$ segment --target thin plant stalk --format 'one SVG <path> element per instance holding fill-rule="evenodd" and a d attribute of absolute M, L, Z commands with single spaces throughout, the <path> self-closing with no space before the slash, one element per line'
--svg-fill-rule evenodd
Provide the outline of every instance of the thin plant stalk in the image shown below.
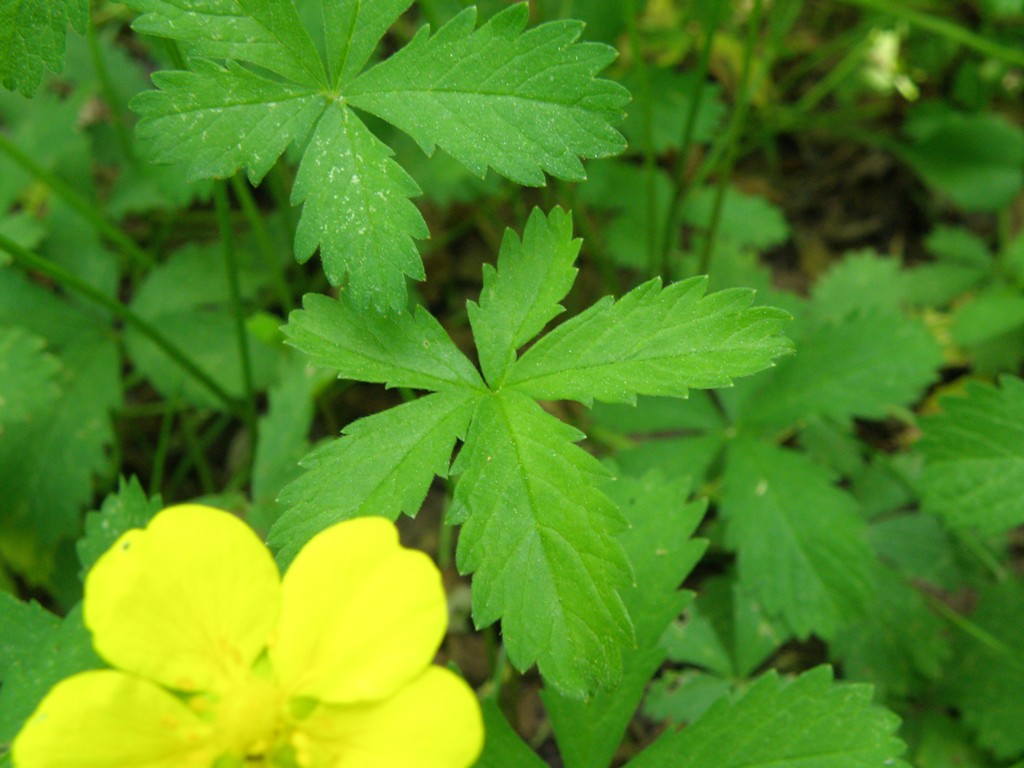
<path fill-rule="evenodd" d="M 29 251 L 0 233 L 0 249 L 10 254 L 15 261 L 27 269 L 46 275 L 63 286 L 92 300 L 135 329 L 152 342 L 187 373 L 208 390 L 233 413 L 240 413 L 240 405 L 236 400 L 193 361 L 186 353 L 149 323 L 123 304 L 109 297 L 76 275 Z"/>
<path fill-rule="evenodd" d="M 655 179 L 656 166 L 653 143 L 653 118 L 650 79 L 650 75 L 638 31 L 636 0 L 628 0 L 627 15 L 627 29 L 633 56 L 633 62 L 639 81 L 639 92 L 641 107 L 642 145 L 646 203 L 645 207 L 646 221 L 646 255 L 651 275 L 660 273 L 659 264 L 661 260 L 658 253 L 656 236 L 657 222 Z"/>
<path fill-rule="evenodd" d="M 97 232 L 126 256 L 138 264 L 148 268 L 155 266 L 156 262 L 152 256 L 140 247 L 114 224 L 107 220 L 103 213 L 54 174 L 40 165 L 26 154 L 0 131 L 0 150 L 16 163 L 46 185 L 61 199 L 90 223 Z"/>
<path fill-rule="evenodd" d="M 715 0 L 711 18 L 703 42 L 679 150 L 676 157 L 672 175 L 672 193 L 666 213 L 660 258 L 651 275 L 660 275 L 664 282 L 668 282 L 668 255 L 674 241 L 673 234 L 675 224 L 687 193 L 692 187 L 686 180 L 688 159 L 694 139 L 697 121 L 705 92 L 711 52 L 713 47 L 714 36 L 720 22 L 721 10 L 727 3 L 723 0 Z"/>
<path fill-rule="evenodd" d="M 170 446 L 170 442 L 176 409 L 176 402 L 164 402 L 160 429 L 152 463 L 148 495 L 154 496 L 160 493 L 166 466 L 166 461 Z"/>
<path fill-rule="evenodd" d="M 1006 664 L 1020 671 L 1024 671 L 1024 662 L 1020 658 L 1020 654 L 999 639 L 957 612 L 937 597 L 926 592 L 923 592 L 932 608 L 951 624 L 1000 656 Z"/>
<path fill-rule="evenodd" d="M 708 272 L 712 259 L 726 191 L 734 164 L 737 158 L 740 135 L 750 103 L 750 79 L 754 50 L 762 16 L 763 0 L 754 0 L 744 44 L 743 59 L 740 80 L 737 89 L 737 100 L 732 114 L 727 132 L 727 148 L 724 161 L 719 170 L 719 178 L 712 210 L 712 214 L 707 229 L 698 269 L 698 273 L 703 274 Z"/>
<path fill-rule="evenodd" d="M 251 359 L 244 310 L 241 299 L 237 258 L 233 229 L 230 216 L 230 209 L 225 184 L 219 181 L 214 187 L 214 200 L 220 232 L 231 305 L 243 382 L 244 404 L 244 419 L 251 442 L 255 444 L 257 430 L 255 399 Z M 254 459 L 255 451 L 250 449 L 249 454 L 250 465 Z"/>
<path fill-rule="evenodd" d="M 293 299 L 268 231 L 255 202 L 250 186 L 241 175 L 237 174 L 231 177 L 232 190 L 241 207 L 255 240 L 257 250 L 272 281 L 279 301 L 285 313 L 290 312 L 294 307 Z"/>
<path fill-rule="evenodd" d="M 124 116 L 124 112 L 112 84 L 106 65 L 103 58 L 95 28 L 92 24 L 88 24 L 86 37 L 92 63 L 96 75 L 114 126 L 114 130 L 126 158 L 131 162 L 135 161 L 134 149 Z"/>
<path fill-rule="evenodd" d="M 1004 46 L 984 36 L 975 33 L 947 19 L 915 10 L 902 3 L 889 0 L 842 0 L 843 2 L 897 18 L 922 29 L 927 30 L 985 55 L 1019 66 L 1024 66 L 1024 49 Z"/>

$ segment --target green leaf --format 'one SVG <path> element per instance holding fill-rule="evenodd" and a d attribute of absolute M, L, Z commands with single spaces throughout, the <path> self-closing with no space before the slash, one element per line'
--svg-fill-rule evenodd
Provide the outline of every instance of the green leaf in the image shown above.
<path fill-rule="evenodd" d="M 120 358 L 116 347 L 110 339 L 94 339 L 79 347 L 62 350 L 60 359 L 63 365 L 62 394 L 53 407 L 30 422 L 7 425 L 0 443 L 0 496 L 5 502 L 0 508 L 0 556 L 33 584 L 47 583 L 52 578 L 56 549 L 61 542 L 77 535 L 80 523 L 80 511 L 92 498 L 94 476 L 108 467 L 107 449 L 114 437 L 110 422 L 110 411 L 120 406 Z"/>
<path fill-rule="evenodd" d="M 337 286 L 348 275 L 348 288 L 358 303 L 397 310 L 406 306 L 405 275 L 419 280 L 424 278 L 422 263 L 412 238 L 425 238 L 430 234 L 418 210 L 407 198 L 420 194 L 419 186 L 391 159 L 392 151 L 372 134 L 347 106 L 337 104 L 329 107 L 321 118 L 303 156 L 292 192 L 292 204 L 305 203 L 295 236 L 295 255 L 300 264 L 309 260 L 319 246 L 325 273 L 330 281 Z"/>
<path fill-rule="evenodd" d="M 59 681 L 77 672 L 100 667 L 102 663 L 93 650 L 90 636 L 82 622 L 80 606 L 75 608 L 62 620 L 32 603 L 23 603 L 7 593 L 0 592 L 0 678 L 4 684 L 0 688 L 0 754 L 13 739 L 48 690 Z"/>
<path fill-rule="evenodd" d="M 657 643 L 669 624 L 681 613 L 692 594 L 677 590 L 703 553 L 706 543 L 689 538 L 703 517 L 706 502 L 685 504 L 691 488 L 687 478 L 667 480 L 659 473 L 650 473 L 642 479 L 622 478 L 608 486 L 610 494 L 619 506 L 631 526 L 618 536 L 633 567 L 634 584 L 621 592 L 635 629 L 636 645 L 625 654 L 623 679 L 613 690 L 600 692 L 582 702 L 546 689 L 542 694 L 566 768 L 605 768 L 609 765 L 651 678 L 664 661 L 667 652 Z"/>
<path fill-rule="evenodd" d="M 917 125 L 913 142 L 903 148 L 903 155 L 924 180 L 948 196 L 960 207 L 976 211 L 994 211 L 1008 204 L 1024 186 L 1024 130 L 994 113 L 958 114 L 950 111 Z"/>
<path fill-rule="evenodd" d="M 941 400 L 942 413 L 922 419 L 924 435 L 918 446 L 925 459 L 925 468 L 921 481 L 925 509 L 940 516 L 946 523 L 956 528 L 974 528 L 986 533 L 998 533 L 1024 523 L 1024 380 L 1006 376 L 1000 379 L 1000 388 L 972 383 L 967 386 L 967 397 L 948 397 Z"/>
<path fill-rule="evenodd" d="M 295 258 L 305 263 L 319 247 L 326 275 L 335 286 L 348 279 L 348 290 L 362 307 L 397 310 L 406 304 L 405 276 L 422 280 L 423 268 L 414 240 L 429 236 L 425 222 L 409 198 L 420 193 L 415 181 L 391 159 L 392 153 L 351 110 L 352 105 L 382 117 L 409 133 L 430 153 L 436 143 L 479 175 L 490 165 L 509 178 L 542 185 L 545 171 L 560 178 L 583 179 L 580 157 L 602 157 L 622 150 L 623 139 L 609 124 L 619 118 L 628 94 L 621 86 L 594 76 L 615 57 L 614 48 L 594 43 L 577 43 L 579 22 L 549 23 L 526 32 L 527 4 L 511 6 L 474 32 L 475 9 L 467 9 L 431 38 L 426 27 L 403 49 L 357 76 L 387 28 L 410 4 L 408 0 L 384 0 L 372 3 L 343 0 L 320 5 L 331 84 L 327 83 L 315 46 L 303 29 L 292 3 L 267 0 L 198 0 L 181 9 L 178 0 L 132 0 L 132 6 L 146 12 L 136 23 L 136 29 L 188 42 L 191 71 L 158 73 L 153 77 L 160 91 L 141 94 L 131 103 L 143 116 L 138 132 L 153 141 L 155 158 L 161 162 L 186 162 L 193 177 L 224 177 L 245 166 L 253 183 L 258 182 L 291 143 L 303 149 L 292 196 L 293 204 L 305 203 L 295 237 Z M 263 69 L 280 75 L 284 81 L 263 76 Z"/>
<path fill-rule="evenodd" d="M 951 335 L 956 343 L 965 347 L 970 347 L 994 340 L 1003 335 L 1024 327 L 1024 294 L 1007 286 L 997 284 L 981 291 L 974 295 L 966 302 L 957 306 L 952 314 Z"/>
<path fill-rule="evenodd" d="M 486 699 L 480 703 L 484 721 L 485 741 L 482 753 L 473 768 L 547 768 L 547 764 L 532 750 L 512 728 L 493 699 Z"/>
<path fill-rule="evenodd" d="M 327 56 L 332 82 L 336 89 L 345 87 L 363 69 L 381 38 L 404 11 L 412 4 L 412 0 L 376 0 L 370 3 L 359 0 L 320 0 L 323 17 L 324 29 L 333 32 L 326 35 Z M 335 34 L 336 29 L 343 34 Z"/>
<path fill-rule="evenodd" d="M 19 328 L 0 328 L 0 435 L 2 435 L 4 424 L 26 421 L 34 415 L 43 411 L 59 397 L 60 391 L 55 380 L 61 364 L 44 349 L 46 341 Z"/>
<path fill-rule="evenodd" d="M 1024 735 L 1019 726 L 1021 715 L 1021 691 L 1024 684 L 1024 624 L 1020 621 L 1024 612 L 1024 587 L 1018 575 L 1000 583 L 983 588 L 979 594 L 977 610 L 967 618 L 972 632 L 959 634 L 952 656 L 952 662 L 942 685 L 942 700 L 960 712 L 965 723 L 977 736 L 979 743 L 1003 760 L 1024 755 Z"/>
<path fill-rule="evenodd" d="M 723 483 L 722 513 L 727 521 L 727 542 L 737 550 L 740 582 L 761 600 L 768 615 L 783 617 L 795 635 L 803 639 L 813 633 L 828 640 L 833 637 L 841 624 L 861 614 L 873 594 L 874 572 L 879 566 L 867 544 L 864 524 L 857 514 L 856 501 L 834 486 L 829 472 L 799 454 L 761 441 L 748 438 L 736 440 L 729 448 Z"/>
<path fill-rule="evenodd" d="M 791 343 L 779 332 L 789 316 L 783 311 L 765 307 L 751 307 L 753 291 L 732 289 L 705 296 L 707 277 L 697 277 L 662 288 L 658 278 L 639 286 L 615 303 L 609 296 L 555 329 L 532 346 L 513 367 L 507 383 L 537 399 L 574 399 L 588 404 L 595 399 L 614 402 L 632 402 L 637 394 L 686 396 L 689 388 L 729 387 L 734 377 L 748 375 L 773 365 L 772 359 L 791 350 Z"/>
<path fill-rule="evenodd" d="M 570 290 L 578 272 L 573 265 L 582 241 L 572 239 L 572 216 L 555 207 L 548 218 L 536 207 L 527 223 L 521 241 L 512 229 L 506 229 L 499 255 L 496 269 L 485 263 L 483 269 L 483 284 L 479 304 L 469 301 L 467 308 L 483 371 L 490 386 L 497 389 L 516 357 L 516 350 L 539 333 L 548 322 L 564 310 L 559 303 Z"/>
<path fill-rule="evenodd" d="M 536 402 L 510 389 L 481 399 L 453 472 L 460 475 L 448 521 L 462 524 L 456 560 L 461 573 L 473 572 L 473 617 L 477 627 L 485 627 L 500 618 L 509 659 L 522 670 L 536 662 L 546 681 L 564 695 L 582 698 L 597 689 L 615 684 L 622 675 L 622 654 L 633 642 L 632 628 L 619 592 L 629 580 L 629 564 L 615 536 L 625 523 L 612 501 L 594 486 L 608 473 L 598 461 L 574 444 L 583 434 L 544 412 Z"/>
<path fill-rule="evenodd" d="M 315 293 L 304 296 L 304 310 L 292 312 L 284 331 L 290 344 L 304 352 L 314 364 L 338 371 L 339 378 L 382 383 L 394 387 L 435 390 L 449 388 L 483 389 L 478 371 L 462 352 L 457 349 L 446 332 L 432 315 L 420 306 L 411 313 L 405 311 L 387 316 L 368 315 L 344 296 L 338 301 Z"/>
<path fill-rule="evenodd" d="M 966 229 L 943 226 L 938 226 L 930 232 L 925 241 L 926 250 L 935 257 L 935 261 L 917 266 L 905 271 L 904 285 L 909 295 L 916 303 L 928 305 L 943 305 L 957 298 L 971 289 L 993 272 L 994 266 L 993 258 L 984 240 Z"/>
<path fill-rule="evenodd" d="M 134 528 L 144 528 L 150 520 L 162 507 L 160 495 L 150 498 L 146 494 L 135 476 L 127 480 L 120 478 L 117 492 L 106 496 L 100 509 L 86 514 L 84 535 L 77 541 L 76 548 L 82 568 L 82 580 L 95 563 L 116 541 L 125 532 Z"/>
<path fill-rule="evenodd" d="M 88 24 L 89 10 L 88 0 L 0 0 L 0 77 L 5 88 L 18 91 L 26 97 L 31 97 L 41 81 L 44 68 L 56 73 L 63 70 L 67 28 L 69 24 L 83 35 Z"/>
<path fill-rule="evenodd" d="M 197 59 L 192 65 L 193 71 L 156 72 L 152 81 L 161 90 L 141 92 L 131 100 L 131 108 L 143 117 L 137 127 L 138 136 L 148 143 L 147 148 L 153 160 L 162 163 L 186 163 L 190 179 L 230 177 L 237 169 L 245 167 L 253 184 L 259 183 L 289 145 L 303 142 L 317 118 L 325 109 L 324 99 L 314 87 L 267 79 L 229 61 L 225 66 Z"/>
<path fill-rule="evenodd" d="M 307 471 L 282 491 L 280 502 L 289 507 L 271 529 L 269 541 L 279 552 L 278 559 L 287 563 L 312 536 L 335 522 L 359 516 L 378 515 L 394 519 L 404 512 L 413 516 L 417 513 L 435 476 L 446 477 L 456 439 L 464 435 L 478 395 L 463 389 L 431 394 L 383 412 L 356 421 L 346 427 L 342 437 L 313 450 L 300 462 Z"/>
<path fill-rule="evenodd" d="M 770 430 L 782 429 L 802 423 L 816 416 L 845 421 L 853 417 L 883 418 L 896 408 L 911 404 L 936 376 L 942 361 L 940 348 L 922 324 L 890 312 L 868 312 L 837 321 L 816 324 L 796 339 L 799 354 L 789 360 L 782 361 L 772 375 L 760 378 L 760 390 L 744 404 L 737 416 L 739 423 Z"/>
<path fill-rule="evenodd" d="M 476 8 L 467 8 L 431 37 L 424 27 L 407 46 L 358 77 L 347 90 L 347 99 L 356 107 L 371 112 L 411 135 L 428 155 L 437 145 L 482 177 L 487 166 L 517 183 L 536 186 L 544 184 L 544 173 L 576 182 L 586 177 L 578 157 L 601 158 L 622 152 L 626 142 L 609 124 L 620 119 L 629 93 L 616 83 L 594 77 L 615 58 L 615 49 L 596 43 L 576 43 L 583 27 L 578 21 L 549 22 L 524 33 L 528 17 L 527 3 L 518 3 L 496 15 L 475 32 Z"/>
<path fill-rule="evenodd" d="M 897 259 L 881 257 L 873 251 L 867 250 L 856 253 L 848 254 L 815 283 L 812 289 L 815 318 L 821 321 L 832 321 L 840 323 L 848 317 L 857 313 L 896 313 L 907 299 L 910 281 Z"/>
<path fill-rule="evenodd" d="M 990 756 L 983 754 L 960 718 L 951 713 L 924 710 L 910 715 L 904 722 L 904 730 L 908 743 L 912 744 L 912 764 L 917 768 L 991 768 L 992 762 Z M 1021 768 L 1020 762 L 1014 768 Z"/>
<path fill-rule="evenodd" d="M 619 683 L 624 653 L 633 647 L 632 628 L 618 590 L 628 580 L 629 566 L 615 535 L 623 523 L 614 505 L 598 487 L 609 474 L 591 455 L 574 445 L 583 434 L 543 412 L 532 397 L 505 381 L 490 390 L 425 310 L 376 319 L 371 326 L 349 301 L 310 297 L 305 310 L 293 314 L 287 332 L 293 344 L 348 376 L 440 392 L 356 423 L 341 440 L 308 456 L 310 471 L 286 488 L 281 502 L 293 504 L 270 533 L 285 561 L 311 536 L 334 521 L 357 514 L 396 514 L 416 511 L 434 474 L 444 474 L 456 439 L 466 438 L 451 472 L 461 475 L 447 522 L 462 525 L 456 561 L 461 572 L 474 572 L 474 620 L 481 627 L 499 619 L 511 662 L 522 670 L 536 662 L 547 683 L 564 696 L 581 698 Z M 470 313 L 492 371 L 506 364 L 510 350 L 540 330 L 555 313 L 572 277 L 574 249 L 567 216 L 558 210 L 547 217 L 535 212 L 522 240 L 508 235 L 499 270 L 491 272 L 484 301 Z M 777 333 L 785 313 L 749 308 L 750 292 L 729 292 L 701 300 L 704 285 L 698 281 L 661 291 L 652 282 L 647 289 L 653 301 L 632 295 L 631 303 L 655 308 L 641 316 L 653 325 L 682 326 L 699 336 L 717 321 L 721 335 L 741 344 L 749 336 L 753 351 L 746 357 L 767 362 L 772 349 L 785 350 L 789 343 Z M 627 350 L 613 350 L 602 374 L 614 378 L 616 365 L 626 367 L 631 383 L 642 373 L 645 388 L 659 390 L 661 379 L 678 380 L 671 357 L 659 364 L 633 363 Z M 512 290 L 512 279 L 526 274 L 531 288 L 523 293 Z M 733 376 L 754 364 L 740 359 L 728 369 Z M 648 326 L 628 326 L 618 334 L 644 334 Z M 619 314 L 601 321 L 614 326 Z"/>
<path fill-rule="evenodd" d="M 935 515 L 915 513 L 889 515 L 873 521 L 868 530 L 869 540 L 882 561 L 889 565 L 907 581 L 924 585 L 931 585 L 953 593 L 965 583 L 965 569 L 951 534 Z"/>
<path fill-rule="evenodd" d="M 643 704 L 643 711 L 646 716 L 657 721 L 668 721 L 673 724 L 681 725 L 695 721 L 702 715 L 718 700 L 729 695 L 733 686 L 729 680 L 691 668 L 680 671 L 669 669 L 653 680 Z"/>
<path fill-rule="evenodd" d="M 148 0 L 126 0 L 128 6 L 143 13 L 132 24 L 136 32 L 187 42 L 190 55 L 213 59 L 245 61 L 316 89 L 327 85 L 321 61 L 290 0 Z"/>
<path fill-rule="evenodd" d="M 925 599 L 893 571 L 886 568 L 876 569 L 876 599 L 864 614 L 840 629 L 830 647 L 835 658 L 842 663 L 844 675 L 847 679 L 872 683 L 880 700 L 907 696 L 919 690 L 925 681 L 937 679 L 944 671 L 950 650 L 944 622 L 929 606 Z"/>
<path fill-rule="evenodd" d="M 678 663 L 702 667 L 726 679 L 742 679 L 750 676 L 777 649 L 790 639 L 790 634 L 777 622 L 769 619 L 759 598 L 730 575 L 707 579 L 701 583 L 700 593 L 694 603 L 688 607 L 684 621 L 674 623 L 664 635 L 662 642 L 671 660 Z"/>
<path fill-rule="evenodd" d="M 737 696 L 720 700 L 697 721 L 685 729 L 667 733 L 628 764 L 628 768 L 764 768 L 780 766 L 805 766 L 819 768 L 910 768 L 900 757 L 906 747 L 893 735 L 900 721 L 895 715 L 873 704 L 870 686 L 834 683 L 829 667 L 818 667 L 794 679 L 782 679 L 773 671 L 762 676 L 747 690 Z"/>

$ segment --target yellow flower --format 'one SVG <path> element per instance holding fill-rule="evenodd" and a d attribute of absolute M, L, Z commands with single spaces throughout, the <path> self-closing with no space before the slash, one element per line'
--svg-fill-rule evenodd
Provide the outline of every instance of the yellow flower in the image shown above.
<path fill-rule="evenodd" d="M 282 579 L 267 549 L 244 523 L 227 513 L 194 504 L 164 509 L 143 529 L 127 531 L 97 563 L 86 578 L 84 616 L 97 652 L 116 669 L 82 672 L 61 682 L 49 692 L 13 742 L 15 768 L 221 768 L 276 765 L 285 768 L 467 768 L 482 749 L 482 721 L 473 691 L 454 674 L 431 663 L 447 627 L 446 603 L 438 570 L 425 554 L 400 547 L 394 525 L 382 518 L 362 518 L 338 524 L 311 539 Z"/>

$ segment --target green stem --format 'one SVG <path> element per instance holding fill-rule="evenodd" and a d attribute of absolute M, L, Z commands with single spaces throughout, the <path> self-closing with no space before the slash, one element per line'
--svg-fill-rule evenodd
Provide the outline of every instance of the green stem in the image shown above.
<path fill-rule="evenodd" d="M 294 233 L 297 225 L 294 208 L 291 201 L 282 164 L 278 163 L 271 170 L 266 178 L 270 193 L 274 200 L 277 209 L 285 219 L 286 231 Z"/>
<path fill-rule="evenodd" d="M 217 486 L 212 467 L 205 453 L 208 441 L 201 439 L 197 433 L 195 423 L 189 418 L 183 418 L 182 423 L 182 432 L 185 438 L 188 453 L 197 474 L 203 494 L 210 495 L 217 493 Z"/>
<path fill-rule="evenodd" d="M 661 273 L 661 258 L 657 246 L 657 212 L 655 182 L 655 159 L 653 143 L 653 110 L 649 72 L 639 36 L 637 22 L 636 0 L 627 0 L 627 29 L 633 56 L 633 61 L 639 81 L 639 93 L 641 104 L 643 168 L 645 181 L 646 251 L 649 275 L 654 276 Z"/>
<path fill-rule="evenodd" d="M 119 99 L 112 85 L 106 65 L 103 58 L 94 26 L 89 23 L 86 36 L 93 67 L 107 106 L 110 112 L 115 131 L 125 156 L 131 162 L 135 162 L 135 156 L 133 147 Z"/>
<path fill-rule="evenodd" d="M 998 560 L 994 554 L 970 531 L 964 531 L 959 534 L 960 540 L 997 581 L 1001 582 L 1006 581 L 1009 577 L 1007 570 Z"/>
<path fill-rule="evenodd" d="M 196 414 L 185 414 L 181 421 L 181 434 L 185 437 L 186 454 L 177 466 L 167 485 L 166 500 L 180 497 L 178 490 L 191 469 L 195 468 L 202 484 L 209 483 L 209 490 L 204 492 L 214 493 L 216 490 L 209 464 L 205 457 L 205 452 L 223 433 L 231 423 L 230 418 L 222 414 L 213 421 L 201 436 L 197 436 L 195 426 L 189 417 Z M 208 480 L 202 480 L 203 475 L 207 476 Z"/>
<path fill-rule="evenodd" d="M 170 58 L 172 63 L 177 70 L 187 70 L 188 66 L 184 56 L 180 48 L 175 40 L 165 38 L 163 41 L 166 50 Z"/>
<path fill-rule="evenodd" d="M 1024 50 L 1006 47 L 946 19 L 921 12 L 908 7 L 905 3 L 888 0 L 841 0 L 848 4 L 857 6 L 898 18 L 910 24 L 934 33 L 986 55 L 1020 66 L 1024 66 Z"/>
<path fill-rule="evenodd" d="M 160 430 L 153 460 L 148 493 L 151 497 L 160 494 L 166 467 L 166 461 L 169 449 L 173 423 L 176 412 L 176 403 L 164 402 Z"/>
<path fill-rule="evenodd" d="M 446 523 L 446 516 L 454 494 L 454 483 L 450 477 L 445 479 L 445 497 L 438 536 L 437 559 L 438 567 L 443 571 L 452 567 L 453 563 L 454 538 L 455 526 Z"/>
<path fill-rule="evenodd" d="M 795 107 L 798 112 L 809 112 L 863 65 L 865 49 L 870 45 L 870 37 L 865 36 L 857 44 L 852 47 L 843 59 L 828 70 L 826 75 L 807 90 L 796 103 Z"/>
<path fill-rule="evenodd" d="M 255 239 L 257 250 L 273 283 L 282 309 L 286 315 L 294 308 L 293 298 L 266 226 L 261 216 L 249 185 L 240 173 L 231 177 L 232 188 Z"/>
<path fill-rule="evenodd" d="M 242 305 L 239 281 L 237 258 L 226 187 L 223 182 L 217 182 L 214 187 L 214 200 L 221 237 L 231 305 L 243 381 L 244 403 L 244 419 L 251 443 L 255 445 L 257 428 L 255 395 L 247 330 L 245 324 L 245 313 Z M 255 451 L 250 449 L 249 454 L 249 462 L 254 461 Z"/>
<path fill-rule="evenodd" d="M 926 592 L 923 592 L 932 608 L 950 623 L 966 634 L 973 638 L 1003 659 L 1008 665 L 1024 672 L 1024 662 L 1014 650 L 999 639 L 984 629 L 955 611 L 938 598 Z"/>
<path fill-rule="evenodd" d="M 600 274 L 605 293 L 617 296 L 622 294 L 622 286 L 616 267 L 605 246 L 600 231 L 591 218 L 588 206 L 576 197 L 570 209 L 573 213 L 573 219 L 581 234 L 587 251 L 596 265 Z"/>
<path fill-rule="evenodd" d="M 694 140 L 695 131 L 702 101 L 707 88 L 707 77 L 714 36 L 720 20 L 721 9 L 727 3 L 723 0 L 714 0 L 712 16 L 705 34 L 679 151 L 676 156 L 672 176 L 673 184 L 672 195 L 666 213 L 664 236 L 662 240 L 662 252 L 656 275 L 660 274 L 666 283 L 669 278 L 668 269 L 669 253 L 675 240 L 673 236 L 675 225 L 687 193 L 692 187 L 686 180 L 688 159 Z"/>
<path fill-rule="evenodd" d="M 23 152 L 1 132 L 0 135 L 0 149 L 17 164 L 48 186 L 60 198 L 88 221 L 104 237 L 124 254 L 139 264 L 149 268 L 153 267 L 156 263 L 152 256 L 139 247 L 116 226 L 107 220 L 103 213 L 51 172 L 44 168 Z"/>
<path fill-rule="evenodd" d="M 725 193 L 729 183 L 732 168 L 736 161 L 740 134 L 750 102 L 750 75 L 752 67 L 753 53 L 762 16 L 763 0 L 755 0 L 748 23 L 747 35 L 745 39 L 741 75 L 737 90 L 737 99 L 727 132 L 727 147 L 725 159 L 719 171 L 719 178 L 711 218 L 707 230 L 698 269 L 698 274 L 708 273 L 711 264 L 717 232 L 720 223 Z"/>
<path fill-rule="evenodd" d="M 48 276 L 62 285 L 96 302 L 117 317 L 133 327 L 152 342 L 185 371 L 205 387 L 231 411 L 236 413 L 240 410 L 238 402 L 204 371 L 176 345 L 161 334 L 158 330 L 118 301 L 110 298 L 74 274 L 40 257 L 0 233 L 0 249 L 9 253 L 15 261 L 27 268 Z"/>

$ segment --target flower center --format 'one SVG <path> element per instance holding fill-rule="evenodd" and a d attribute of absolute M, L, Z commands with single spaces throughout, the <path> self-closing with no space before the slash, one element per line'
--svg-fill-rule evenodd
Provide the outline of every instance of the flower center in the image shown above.
<path fill-rule="evenodd" d="M 222 752 L 218 765 L 270 764 L 268 759 L 280 744 L 287 741 L 291 728 L 286 715 L 284 694 L 264 669 L 247 670 L 219 695 L 199 695 L 190 700 L 191 707 L 214 725 Z"/>
<path fill-rule="evenodd" d="M 239 756 L 249 759 L 265 756 L 276 743 L 285 724 L 281 692 L 272 680 L 255 675 L 250 675 L 224 694 L 216 706 L 215 718 L 217 729 L 223 736 L 227 748 Z"/>

